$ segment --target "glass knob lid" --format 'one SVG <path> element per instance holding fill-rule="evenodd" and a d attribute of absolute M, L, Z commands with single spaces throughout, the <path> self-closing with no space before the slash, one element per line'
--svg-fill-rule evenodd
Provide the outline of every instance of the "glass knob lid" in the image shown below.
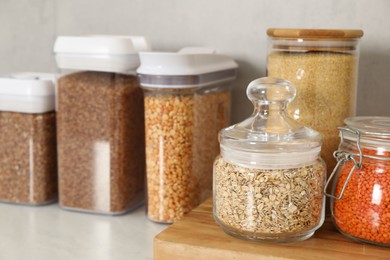
<path fill-rule="evenodd" d="M 273 78 L 261 78 L 253 81 L 247 86 L 247 97 L 250 99 L 254 106 L 254 111 L 252 115 L 254 118 L 253 122 L 248 126 L 245 126 L 247 130 L 249 126 L 252 131 L 257 129 L 261 131 L 255 132 L 254 138 L 261 136 L 266 139 L 289 140 L 293 130 L 299 128 L 300 126 L 288 117 L 286 113 L 287 104 L 293 100 L 296 94 L 295 87 L 289 82 L 281 79 Z"/>
<path fill-rule="evenodd" d="M 248 85 L 246 93 L 247 93 L 247 97 L 251 100 L 255 107 L 259 104 L 286 104 L 290 102 L 294 99 L 296 94 L 296 90 L 294 86 L 289 82 L 285 80 L 276 78 L 264 77 L 266 78 L 261 78 L 254 80 Z"/>
<path fill-rule="evenodd" d="M 287 105 L 295 98 L 296 92 L 295 87 L 288 81 L 277 78 L 264 77 L 252 81 L 248 86 L 246 92 L 249 100 L 253 103 L 254 109 L 250 117 L 239 123 L 224 129 L 220 133 L 220 138 L 221 148 L 232 149 L 236 151 L 268 153 L 276 153 L 297 152 L 315 149 L 316 153 L 320 150 L 322 139 L 321 135 L 316 131 L 303 126 L 289 116 L 287 112 Z"/>

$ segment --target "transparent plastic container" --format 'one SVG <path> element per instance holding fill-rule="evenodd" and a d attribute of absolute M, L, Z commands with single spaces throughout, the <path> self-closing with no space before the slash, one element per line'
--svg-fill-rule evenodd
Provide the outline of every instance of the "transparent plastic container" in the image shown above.
<path fill-rule="evenodd" d="M 326 166 L 320 156 L 322 138 L 318 132 L 302 126 L 287 116 L 286 109 L 287 105 L 295 96 L 295 87 L 286 80 L 271 78 L 261 78 L 251 82 L 247 89 L 247 94 L 254 106 L 254 112 L 249 118 L 240 123 L 224 129 L 220 133 L 220 141 L 221 155 L 216 158 L 214 165 L 213 200 L 213 213 L 216 221 L 226 233 L 244 239 L 271 242 L 292 242 L 307 239 L 324 223 L 324 196 L 323 192 L 326 175 Z"/>
<path fill-rule="evenodd" d="M 279 77 L 291 81 L 297 89 L 297 96 L 288 108 L 288 113 L 302 124 L 312 128 L 321 133 L 324 139 L 321 156 L 326 162 L 328 169 L 333 169 L 336 163 L 332 155 L 339 143 L 337 127 L 343 126 L 344 119 L 355 115 L 359 53 L 359 39 L 364 35 L 362 30 L 335 30 L 313 29 L 267 29 L 268 41 L 267 75 L 271 77 Z"/>
<path fill-rule="evenodd" d="M 18 73 L 7 76 L 0 77 L 0 161 L 1 168 L 0 173 L 0 201 L 5 202 L 32 205 L 42 205 L 50 203 L 57 199 L 57 169 L 56 146 L 56 123 L 55 104 L 54 75 L 34 73 Z"/>
<path fill-rule="evenodd" d="M 341 233 L 355 240 L 372 244 L 390 247 L 390 117 L 353 117 L 345 120 L 346 126 L 339 129 L 341 138 L 339 149 L 335 152 L 335 156 L 338 160 L 338 164 L 335 168 L 331 177 L 328 181 L 330 183 L 334 173 L 332 194 L 328 194 L 331 198 L 331 211 L 334 224 Z"/>
<path fill-rule="evenodd" d="M 58 81 L 58 149 L 59 171 L 59 186 L 60 204 L 62 208 L 79 211 L 115 215 L 124 213 L 140 205 L 144 200 L 145 159 L 144 140 L 144 118 L 143 95 L 139 82 L 135 74 L 135 70 L 139 63 L 138 51 L 148 49 L 145 40 L 141 37 L 105 36 L 81 37 L 70 37 L 60 36 L 57 40 L 54 48 L 59 68 L 74 71 L 63 74 Z"/>
<path fill-rule="evenodd" d="M 144 52 L 140 53 L 141 65 L 138 71 L 145 97 L 145 117 L 147 172 L 147 215 L 150 220 L 162 223 L 171 223 L 178 220 L 204 200 L 212 195 L 212 170 L 214 158 L 219 154 L 218 133 L 222 128 L 228 126 L 230 122 L 230 98 L 231 92 L 230 83 L 236 76 L 237 64 L 229 57 L 215 54 L 213 50 L 200 48 L 185 48 L 177 53 L 170 53 Z"/>

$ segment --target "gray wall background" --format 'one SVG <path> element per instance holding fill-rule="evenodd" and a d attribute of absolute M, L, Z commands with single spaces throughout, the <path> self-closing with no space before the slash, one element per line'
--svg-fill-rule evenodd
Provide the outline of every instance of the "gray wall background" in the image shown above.
<path fill-rule="evenodd" d="M 144 35 L 149 39 L 154 50 L 175 51 L 185 46 L 208 46 L 216 48 L 218 52 L 232 56 L 240 65 L 239 76 L 235 83 L 233 95 L 233 121 L 236 122 L 246 117 L 251 111 L 251 105 L 245 95 L 246 86 L 252 80 L 265 75 L 267 37 L 265 32 L 268 27 L 330 28 L 363 29 L 365 34 L 361 41 L 357 111 L 358 115 L 390 115 L 390 0 L 240 0 L 63 0 L 0 0 L 0 74 L 21 71 L 55 72 L 56 69 L 52 53 L 52 46 L 57 35 L 110 34 Z"/>

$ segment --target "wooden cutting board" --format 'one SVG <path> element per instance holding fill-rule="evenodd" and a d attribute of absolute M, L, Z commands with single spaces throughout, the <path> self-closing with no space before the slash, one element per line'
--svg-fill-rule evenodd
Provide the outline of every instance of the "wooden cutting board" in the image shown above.
<path fill-rule="evenodd" d="M 154 260 L 174 260 L 178 259 L 193 260 L 205 260 L 209 259 L 216 260 L 225 260 L 234 259 L 238 260 L 255 259 L 309 259 L 324 260 L 328 259 L 332 260 L 361 259 L 390 259 L 390 248 L 387 248 L 365 244 L 355 242 L 337 232 L 328 218 L 322 227 L 317 231 L 313 237 L 305 241 L 299 242 L 278 244 L 264 243 L 242 240 L 225 234 L 215 222 L 212 213 L 212 200 L 209 199 L 182 219 L 157 235 L 154 240 Z"/>

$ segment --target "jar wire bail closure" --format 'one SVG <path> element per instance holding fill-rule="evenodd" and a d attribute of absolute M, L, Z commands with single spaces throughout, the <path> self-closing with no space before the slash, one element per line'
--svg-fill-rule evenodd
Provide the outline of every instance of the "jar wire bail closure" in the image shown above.
<path fill-rule="evenodd" d="M 361 169 L 362 165 L 363 157 L 366 158 L 379 160 L 386 161 L 390 161 L 390 158 L 385 158 L 377 156 L 368 155 L 364 155 L 362 151 L 360 142 L 362 133 L 360 130 L 348 127 L 339 127 L 340 135 L 340 143 L 337 150 L 333 154 L 337 161 L 337 163 L 326 183 L 324 188 L 324 192 L 325 196 L 329 197 L 336 200 L 340 200 L 343 196 L 346 187 L 353 173 L 356 168 Z M 347 161 L 352 161 L 354 164 L 349 173 L 343 185 L 340 193 L 337 197 L 333 195 L 326 192 L 328 186 L 342 163 L 349 162 Z M 344 141 L 344 135 L 346 131 L 356 136 L 356 146 L 359 153 L 351 153 L 343 151 L 341 147 Z M 358 160 L 355 158 L 358 157 Z"/>

